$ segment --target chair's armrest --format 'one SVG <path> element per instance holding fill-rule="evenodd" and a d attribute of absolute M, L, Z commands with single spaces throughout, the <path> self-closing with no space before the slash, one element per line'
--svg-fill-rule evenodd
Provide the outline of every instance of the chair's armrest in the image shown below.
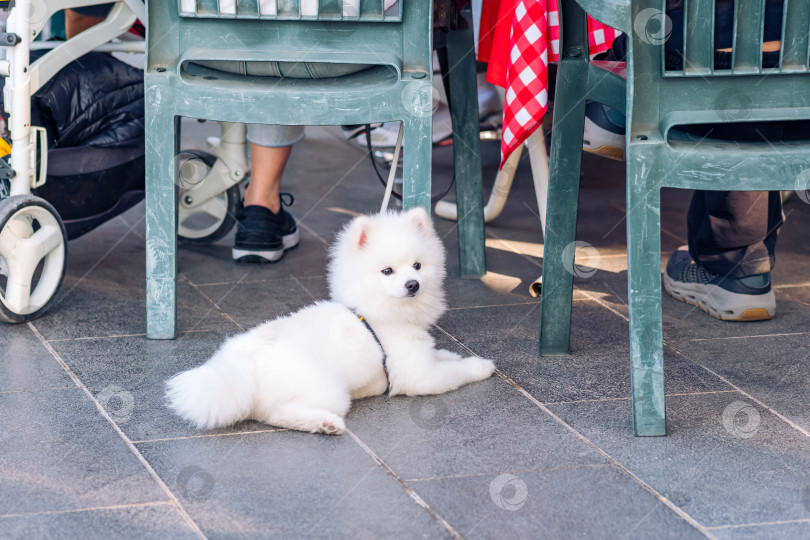
<path fill-rule="evenodd" d="M 632 30 L 631 15 L 631 0 L 576 0 L 577 2 L 587 14 L 606 25 L 620 30 L 625 33 L 630 33 Z"/>

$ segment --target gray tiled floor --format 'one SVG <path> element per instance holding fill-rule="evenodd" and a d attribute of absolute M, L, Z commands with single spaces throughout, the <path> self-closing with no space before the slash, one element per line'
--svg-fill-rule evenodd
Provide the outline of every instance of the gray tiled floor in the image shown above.
<path fill-rule="evenodd" d="M 229 335 L 327 296 L 325 273 L 326 250 L 336 229 L 355 213 L 373 211 L 382 194 L 363 152 L 346 144 L 336 129 L 309 129 L 309 137 L 296 147 L 284 185 L 297 197 L 293 212 L 301 222 L 302 244 L 277 265 L 238 265 L 229 260 L 232 235 L 211 246 L 182 247 L 179 258 L 179 335 L 174 341 L 148 341 L 144 335 L 144 211 L 141 205 L 71 244 L 67 278 L 50 313 L 31 324 L 0 328 L 0 537 L 169 538 L 207 537 L 484 538 L 810 538 L 810 250 L 810 207 L 799 200 L 788 203 L 774 276 L 780 308 L 774 321 L 750 324 L 722 323 L 665 296 L 663 303 L 669 436 L 665 438 L 633 438 L 630 417 L 622 165 L 586 155 L 578 238 L 596 247 L 599 257 L 593 277 L 576 279 L 571 356 L 537 358 L 539 302 L 527 293 L 542 266 L 542 242 L 527 162 L 520 166 L 506 212 L 487 228 L 488 275 L 481 281 L 459 280 L 455 224 L 439 220 L 436 225 L 448 248 L 448 311 L 433 332 L 441 347 L 493 357 L 500 371 L 491 379 L 433 398 L 378 397 L 357 402 L 347 417 L 349 432 L 338 438 L 297 433 L 249 422 L 211 432 L 197 431 L 170 413 L 163 400 L 163 382 L 172 374 L 203 362 Z M 688 192 L 667 190 L 663 196 L 664 256 L 684 241 Z M 443 189 L 451 173 L 449 148 L 435 151 L 435 186 Z M 491 184 L 498 161 L 498 144 L 483 143 L 485 178 Z M 190 123 L 185 145 L 200 143 L 216 126 Z"/>

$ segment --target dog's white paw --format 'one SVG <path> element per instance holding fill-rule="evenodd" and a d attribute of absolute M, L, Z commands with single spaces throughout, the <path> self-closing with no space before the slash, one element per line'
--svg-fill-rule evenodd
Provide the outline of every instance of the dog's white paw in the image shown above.
<path fill-rule="evenodd" d="M 318 432 L 319 432 L 331 435 L 341 435 L 345 430 L 345 424 L 343 420 L 339 417 L 335 417 L 330 419 L 325 419 L 321 421 L 318 428 Z"/>
<path fill-rule="evenodd" d="M 491 376 L 494 372 L 496 368 L 494 363 L 492 360 L 475 357 L 471 357 L 466 360 L 471 365 L 471 371 L 476 380 L 482 380 Z"/>

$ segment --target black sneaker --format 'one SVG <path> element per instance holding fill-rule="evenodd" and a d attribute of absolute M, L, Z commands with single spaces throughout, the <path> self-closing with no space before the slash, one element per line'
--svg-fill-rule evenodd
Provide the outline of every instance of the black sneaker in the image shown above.
<path fill-rule="evenodd" d="M 776 306 L 775 296 L 771 286 L 770 274 L 766 273 L 736 278 L 730 278 L 710 272 L 694 261 L 689 254 L 687 246 L 681 246 L 669 259 L 663 279 L 666 292 L 675 299 L 697 306 L 712 316 L 721 320 L 742 321 L 768 320 L 774 316 Z"/>
<path fill-rule="evenodd" d="M 275 262 L 281 259 L 285 251 L 298 245 L 299 235 L 294 218 L 282 208 L 277 215 L 264 206 L 251 205 L 243 208 L 239 215 L 235 243 L 232 252 L 233 259 L 239 262 Z M 291 205 L 294 199 L 288 194 L 281 194 L 289 196 L 289 204 L 282 198 L 282 202 L 287 206 Z"/>

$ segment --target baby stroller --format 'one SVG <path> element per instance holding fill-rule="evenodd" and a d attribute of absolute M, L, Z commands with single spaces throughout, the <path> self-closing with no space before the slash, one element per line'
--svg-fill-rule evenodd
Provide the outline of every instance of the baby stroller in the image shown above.
<path fill-rule="evenodd" d="M 132 140 L 127 144 L 89 139 L 84 132 L 82 146 L 69 144 L 70 135 L 56 141 L 54 133 L 60 131 L 59 121 L 47 114 L 32 114 L 32 102 L 37 91 L 47 86 L 48 96 L 38 99 L 35 111 L 63 109 L 84 78 L 96 83 L 99 78 L 78 73 L 80 69 L 116 70 L 115 61 L 109 55 L 97 53 L 83 58 L 80 68 L 70 62 L 92 51 L 144 52 L 144 41 L 110 42 L 131 27 L 137 19 L 145 20 L 143 0 L 119 0 L 113 3 L 105 21 L 64 42 L 32 42 L 56 12 L 67 8 L 94 5 L 96 0 L 20 0 L 0 3 L 0 9 L 10 9 L 6 31 L 0 35 L 0 75 L 7 78 L 3 93 L 12 147 L 0 141 L 0 321 L 18 323 L 36 319 L 50 307 L 64 279 L 68 241 L 87 232 L 136 204 L 144 197 L 144 152 L 142 122 L 133 122 L 123 130 Z M 239 183 L 247 178 L 245 125 L 222 123 L 222 138 L 210 138 L 208 143 L 214 155 L 195 151 L 178 153 L 173 173 L 179 188 L 179 238 L 192 243 L 209 243 L 227 234 L 234 224 L 241 198 Z M 118 70 L 130 79 L 123 82 L 137 88 L 142 99 L 142 74 Z M 120 129 L 112 138 L 122 138 Z M 142 118 L 142 101 L 137 103 Z"/>

